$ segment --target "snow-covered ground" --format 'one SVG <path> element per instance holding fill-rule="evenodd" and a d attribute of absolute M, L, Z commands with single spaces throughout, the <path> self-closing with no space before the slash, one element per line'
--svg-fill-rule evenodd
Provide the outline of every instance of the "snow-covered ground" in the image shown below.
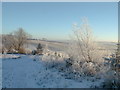
<path fill-rule="evenodd" d="M 48 69 L 45 63 L 42 59 L 47 57 L 43 56 L 45 57 L 39 56 L 30 55 L 14 54 L 0 54 L 0 81 L 1 81 L 2 78 L 2 83 L 0 82 L 0 86 L 2 85 L 3 88 L 88 88 L 96 86 L 99 86 L 102 81 L 103 80 L 90 80 L 90 79 L 88 76 L 89 80 L 83 77 L 81 77 L 77 80 L 69 79 L 67 78 L 66 80 L 65 74 L 64 72 L 60 72 L 59 70 L 54 68 L 50 68 Z M 26 45 L 26 48 L 31 50 L 31 51 L 36 49 L 36 45 L 37 47 L 38 43 L 41 43 L 44 47 L 47 43 L 48 46 L 48 49 L 55 51 L 57 51 L 61 57 L 65 57 L 64 56 L 60 54 L 66 51 L 64 50 L 68 49 L 66 48 L 68 44 L 66 43 L 53 42 L 37 41 L 32 41 L 34 42 L 30 42 L 30 44 Z M 109 46 L 107 45 L 106 45 L 107 47 Z M 49 59 L 48 56 L 47 59 Z M 111 47 L 113 47 L 112 45 Z"/>
<path fill-rule="evenodd" d="M 2 58 L 0 58 L 0 90 L 2 87 Z"/>
<path fill-rule="evenodd" d="M 21 57 L 19 55 L 9 54 L 0 54 L 0 58 L 3 59 L 16 59 Z"/>
<path fill-rule="evenodd" d="M 5 88 L 91 88 L 89 87 L 96 85 L 97 87 L 100 83 L 100 81 L 97 81 L 97 80 L 93 82 L 91 81 L 87 81 L 86 79 L 82 79 L 82 81 L 78 82 L 80 81 L 70 79 L 66 79 L 63 75 L 63 72 L 60 72 L 56 69 L 55 68 L 47 69 L 43 61 L 41 60 L 42 56 L 24 55 L 8 55 L 5 56 L 10 58 L 4 58 L 5 57 L 1 57 L 4 59 L 0 59 L 2 60 L 2 87 Z M 20 58 L 11 58 L 13 57 L 11 56 L 15 57 L 15 56 Z"/>

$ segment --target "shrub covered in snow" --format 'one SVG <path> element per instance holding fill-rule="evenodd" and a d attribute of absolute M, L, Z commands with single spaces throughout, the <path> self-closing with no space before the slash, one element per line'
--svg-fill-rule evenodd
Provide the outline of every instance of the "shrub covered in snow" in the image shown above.
<path fill-rule="evenodd" d="M 118 76 L 116 72 L 116 71 L 110 69 L 105 73 L 104 73 L 103 77 L 104 75 L 104 81 L 101 85 L 102 88 L 120 88 L 120 81 L 119 83 L 120 80 L 119 75 L 120 77 L 120 72 Z"/>
<path fill-rule="evenodd" d="M 80 27 L 76 25 L 73 25 L 73 27 L 74 31 L 73 29 L 74 36 L 73 34 L 72 39 L 69 45 L 68 52 L 69 57 L 73 60 L 75 61 L 72 64 L 73 71 L 74 69 L 78 72 L 84 73 L 84 75 L 90 75 L 88 76 L 95 75 L 101 71 L 102 71 L 102 67 L 104 67 L 104 60 L 103 56 L 104 56 L 106 52 L 98 49 L 99 45 L 96 43 L 91 29 L 86 20 L 86 19 L 83 20 L 83 24 Z"/>
<path fill-rule="evenodd" d="M 43 52 L 44 53 L 42 59 L 45 63 L 47 67 L 57 67 L 62 68 L 64 66 L 65 68 L 65 62 L 66 64 L 65 59 L 68 58 L 67 54 L 63 53 L 65 52 L 60 52 L 52 51 L 46 48 L 45 48 Z"/>
<path fill-rule="evenodd" d="M 39 43 L 35 50 L 32 51 L 33 56 L 34 55 L 39 54 L 37 55 L 42 55 L 43 53 L 43 48 L 41 44 Z"/>
<path fill-rule="evenodd" d="M 84 74 L 89 75 L 94 75 L 96 73 L 95 66 L 92 62 L 87 63 L 86 61 L 82 66 L 82 72 L 84 72 Z"/>

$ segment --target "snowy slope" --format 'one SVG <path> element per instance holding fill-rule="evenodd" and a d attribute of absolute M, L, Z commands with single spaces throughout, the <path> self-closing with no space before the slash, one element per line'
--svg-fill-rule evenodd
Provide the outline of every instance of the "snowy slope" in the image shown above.
<path fill-rule="evenodd" d="M 66 77 L 62 76 L 62 72 L 58 72 L 58 70 L 53 68 L 54 69 L 47 69 L 44 63 L 41 59 L 42 56 L 24 55 L 18 55 L 22 58 L 14 59 L 3 59 L 2 62 L 3 68 L 2 79 L 3 85 L 2 83 L 3 88 L 88 88 L 96 84 L 96 85 L 100 83 L 98 83 L 85 80 L 83 80 L 80 82 L 70 79 L 66 79 L 64 78 Z"/>
<path fill-rule="evenodd" d="M 2 87 L 2 58 L 0 58 L 0 90 Z"/>

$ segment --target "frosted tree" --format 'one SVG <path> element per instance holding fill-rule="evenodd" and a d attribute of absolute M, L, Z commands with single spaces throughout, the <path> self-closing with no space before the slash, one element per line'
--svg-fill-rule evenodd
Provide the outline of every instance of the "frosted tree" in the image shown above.
<path fill-rule="evenodd" d="M 18 31 L 15 31 L 14 34 L 15 37 L 17 42 L 17 48 L 18 52 L 22 47 L 23 49 L 23 45 L 28 42 L 27 41 L 27 40 L 29 36 L 24 30 L 23 28 L 19 28 Z"/>
<path fill-rule="evenodd" d="M 30 35 L 29 35 L 21 28 L 18 29 L 18 30 L 9 34 L 3 36 L 2 41 L 4 48 L 5 48 L 9 51 L 7 52 L 11 52 L 10 53 L 16 50 L 17 51 L 20 53 L 25 53 L 24 46 L 27 42 L 29 40 L 27 40 Z"/>
<path fill-rule="evenodd" d="M 7 50 L 7 52 L 12 52 L 14 50 L 12 49 L 17 49 L 17 43 L 16 39 L 13 35 L 12 32 L 11 34 L 5 35 L 4 34 L 2 38 L 2 42 L 3 50 L 4 48 L 3 53 L 4 51 L 5 50 Z"/>
<path fill-rule="evenodd" d="M 73 29 L 72 42 L 70 43 L 68 53 L 71 59 L 74 60 L 73 67 L 75 64 L 75 68 L 77 65 L 77 69 L 78 67 L 81 71 L 81 68 L 84 68 L 84 66 L 90 71 L 95 70 L 93 69 L 94 67 L 96 69 L 100 69 L 99 68 L 103 63 L 104 59 L 103 61 L 103 57 L 102 59 L 104 53 L 103 52 L 103 51 L 98 50 L 99 44 L 98 46 L 95 40 L 94 36 L 92 32 L 92 30 L 88 23 L 87 19 L 84 18 L 82 23 L 81 26 L 79 26 L 75 24 L 73 25 Z M 93 67 L 93 68 L 91 68 L 89 67 Z M 89 70 L 90 69 L 92 70 Z"/>

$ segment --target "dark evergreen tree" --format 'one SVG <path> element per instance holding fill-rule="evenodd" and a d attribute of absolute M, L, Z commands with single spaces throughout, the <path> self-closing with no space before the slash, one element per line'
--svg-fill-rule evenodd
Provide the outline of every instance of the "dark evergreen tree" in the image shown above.
<path fill-rule="evenodd" d="M 37 47 L 37 49 L 36 54 L 40 54 L 39 55 L 43 53 L 43 48 L 41 44 L 39 43 Z"/>
<path fill-rule="evenodd" d="M 39 43 L 37 47 L 37 50 L 42 50 L 42 45 Z"/>

